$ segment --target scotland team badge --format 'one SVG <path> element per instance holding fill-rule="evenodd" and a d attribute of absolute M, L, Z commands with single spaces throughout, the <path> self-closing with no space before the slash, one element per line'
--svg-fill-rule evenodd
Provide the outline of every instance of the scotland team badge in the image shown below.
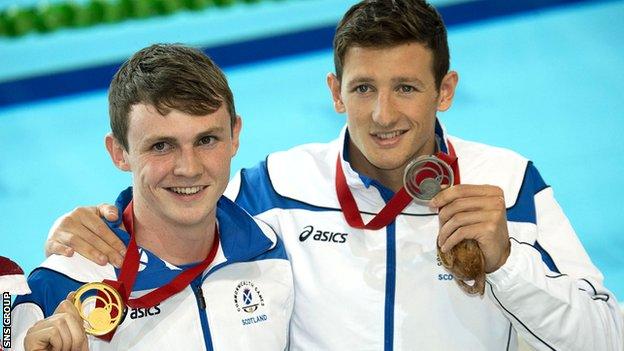
<path fill-rule="evenodd" d="M 236 286 L 234 293 L 234 300 L 237 311 L 243 311 L 250 314 L 256 311 L 260 306 L 264 306 L 264 299 L 259 289 L 250 281 L 242 281 Z"/>
<path fill-rule="evenodd" d="M 269 317 L 262 311 L 266 311 L 261 307 L 265 306 L 265 300 L 259 288 L 251 281 L 241 281 L 236 287 L 234 291 L 234 302 L 237 312 L 242 312 L 243 317 L 241 320 L 242 325 L 246 326 L 267 321 Z"/>

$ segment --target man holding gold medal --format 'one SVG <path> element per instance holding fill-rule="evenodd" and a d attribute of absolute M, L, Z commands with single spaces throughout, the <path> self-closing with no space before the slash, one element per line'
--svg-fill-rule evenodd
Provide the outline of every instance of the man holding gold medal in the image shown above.
<path fill-rule="evenodd" d="M 466 141 L 448 135 L 435 115 L 450 108 L 458 80 L 457 72 L 449 71 L 449 54 L 445 27 L 438 13 L 422 0 L 365 0 L 353 6 L 339 23 L 334 40 L 335 73 L 326 77 L 336 112 L 347 114 L 347 126 L 333 143 L 305 145 L 271 155 L 256 167 L 241 170 L 231 181 L 226 194 L 253 215 L 279 229 L 293 266 L 296 296 L 290 330 L 290 348 L 300 350 L 516 350 L 518 336 L 538 350 L 619 350 L 622 346 L 622 322 L 616 299 L 603 285 L 602 275 L 590 260 L 546 183 L 529 160 L 511 151 Z M 113 262 L 121 259 L 123 245 L 100 224 L 99 213 L 110 220 L 117 218 L 104 206 L 77 210 L 59 221 L 47 246 L 49 252 L 70 255 L 74 249 L 95 260 L 102 254 Z"/>
<path fill-rule="evenodd" d="M 106 224 L 124 244 L 127 252 L 120 269 L 110 265 L 100 266 L 79 255 L 68 257 L 53 255 L 31 274 L 28 280 L 32 293 L 16 299 L 13 312 L 15 345 L 30 350 L 127 350 L 131 349 L 230 350 L 284 350 L 288 343 L 288 328 L 293 302 L 293 286 L 291 269 L 282 242 L 268 225 L 251 217 L 242 209 L 222 195 L 228 182 L 231 159 L 238 149 L 241 120 L 236 114 L 231 91 L 223 74 L 210 59 L 199 51 L 178 45 L 154 45 L 135 53 L 116 73 L 109 90 L 109 108 L 112 132 L 105 137 L 106 147 L 116 168 L 133 173 L 133 186 L 120 193 L 116 203 L 120 216 Z"/>

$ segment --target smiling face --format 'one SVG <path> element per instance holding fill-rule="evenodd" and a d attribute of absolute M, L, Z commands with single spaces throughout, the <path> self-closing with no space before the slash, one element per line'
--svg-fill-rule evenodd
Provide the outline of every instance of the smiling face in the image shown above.
<path fill-rule="evenodd" d="M 352 166 L 358 171 L 379 180 L 386 185 L 395 188 L 407 163 L 417 156 L 431 154 L 435 151 L 435 123 L 437 111 L 445 111 L 450 107 L 457 82 L 457 74 L 451 71 L 443 78 L 438 90 L 433 72 L 433 53 L 423 45 L 418 43 L 408 43 L 386 48 L 351 47 L 346 51 L 341 82 L 332 73 L 328 77 L 328 84 L 332 93 L 336 112 L 347 114 L 347 124 L 350 137 L 349 148 Z"/>
<path fill-rule="evenodd" d="M 164 117 L 152 105 L 138 104 L 133 106 L 129 116 L 128 151 L 110 134 L 106 139 L 107 148 L 117 168 L 133 172 L 133 198 L 136 217 L 144 222 L 161 223 L 175 227 L 202 226 L 210 224 L 215 218 L 216 203 L 224 191 L 228 182 L 231 160 L 238 148 L 241 123 L 238 117 L 232 130 L 230 124 L 230 115 L 224 103 L 216 112 L 202 116 L 193 116 L 174 109 Z"/>

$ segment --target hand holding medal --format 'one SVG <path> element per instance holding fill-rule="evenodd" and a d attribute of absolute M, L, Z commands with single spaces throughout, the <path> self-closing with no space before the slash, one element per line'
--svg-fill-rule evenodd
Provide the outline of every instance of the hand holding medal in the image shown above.
<path fill-rule="evenodd" d="M 66 300 L 61 301 L 52 315 L 34 324 L 27 332 L 24 339 L 24 350 L 41 350 L 45 349 L 60 350 L 89 350 L 89 342 L 86 334 L 95 336 L 106 341 L 110 341 L 116 329 L 122 321 L 124 313 L 124 304 L 122 295 L 108 283 L 93 282 L 85 284 L 73 292 L 69 293 Z"/>
<path fill-rule="evenodd" d="M 436 156 L 421 156 L 407 165 L 404 174 L 404 187 L 417 203 L 427 204 L 443 189 L 459 183 L 459 174 L 441 158 L 448 158 L 448 155 L 440 153 Z M 455 278 L 461 289 L 470 294 L 483 294 L 485 286 L 485 258 L 476 241 L 472 239 L 462 240 L 462 241 L 446 253 L 442 252 L 438 244 L 437 248 L 438 256 L 442 264 Z M 450 163 L 456 168 L 456 158 L 453 160 L 449 159 Z M 465 282 L 471 280 L 475 282 L 471 285 Z"/>
<path fill-rule="evenodd" d="M 440 152 L 432 156 L 424 156 L 411 162 L 406 167 L 404 174 L 404 185 L 372 220 L 365 224 L 346 180 L 343 169 L 340 154 L 337 158 L 335 182 L 337 197 L 345 219 L 352 228 L 376 230 L 383 228 L 393 221 L 399 213 L 413 201 L 426 205 L 431 205 L 431 200 L 446 187 L 451 187 L 459 184 L 459 170 L 456 157 L 452 146 L 449 141 L 449 154 Z M 438 245 L 438 255 L 443 266 L 453 274 L 461 289 L 471 294 L 484 294 L 487 263 L 486 258 L 477 241 L 473 239 L 467 239 L 455 244 L 448 252 L 444 252 Z M 508 245 L 508 236 L 502 235 L 498 239 L 503 238 Z M 494 188 L 487 186 L 473 186 L 479 188 Z M 497 262 L 494 266 L 498 268 L 503 263 Z M 498 196 L 498 191 L 503 192 L 499 189 L 493 192 Z M 472 286 L 466 282 L 473 280 Z"/>
<path fill-rule="evenodd" d="M 61 301 L 54 311 L 52 315 L 35 323 L 33 326 L 28 329 L 23 341 L 23 349 L 27 351 L 42 350 L 72 350 L 89 351 L 89 343 L 84 325 L 84 321 L 74 303 L 74 298 L 77 292 L 70 292 L 65 300 Z"/>

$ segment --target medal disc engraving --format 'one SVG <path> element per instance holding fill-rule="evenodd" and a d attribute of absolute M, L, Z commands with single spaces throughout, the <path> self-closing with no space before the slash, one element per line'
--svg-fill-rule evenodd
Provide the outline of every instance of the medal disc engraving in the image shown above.
<path fill-rule="evenodd" d="M 404 174 L 404 186 L 409 195 L 417 201 L 425 204 L 439 193 L 443 185 L 452 185 L 454 181 L 454 175 L 450 166 L 440 159 L 434 156 L 422 156 L 409 163 L 406 167 Z"/>
<path fill-rule="evenodd" d="M 80 287 L 76 292 L 73 302 L 84 322 L 85 331 L 89 334 L 97 336 L 106 335 L 117 327 L 120 323 L 123 315 L 124 307 L 123 301 L 119 292 L 109 285 L 104 283 L 95 282 L 93 283 L 88 283 Z"/>
<path fill-rule="evenodd" d="M 423 199 L 429 200 L 433 198 L 441 189 L 441 185 L 438 182 L 438 181 L 432 178 L 425 178 L 420 184 L 420 198 Z"/>

